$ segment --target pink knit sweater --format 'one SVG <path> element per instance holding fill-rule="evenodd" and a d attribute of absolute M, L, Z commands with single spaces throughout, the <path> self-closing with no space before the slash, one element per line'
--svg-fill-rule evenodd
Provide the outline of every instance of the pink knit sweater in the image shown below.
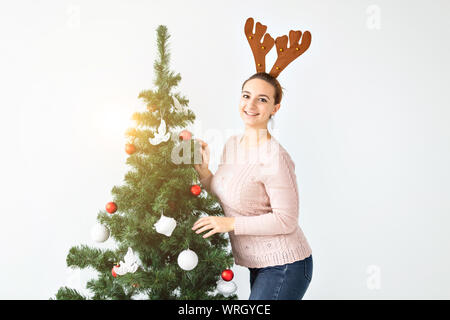
<path fill-rule="evenodd" d="M 312 251 L 298 223 L 299 207 L 299 197 L 294 163 L 287 152 L 273 136 L 266 142 L 259 146 L 244 146 L 239 143 L 244 134 L 238 134 L 230 137 L 225 144 L 217 171 L 214 175 L 200 180 L 201 185 L 209 192 L 217 196 L 226 216 L 235 218 L 235 230 L 229 233 L 235 264 L 251 268 L 258 268 L 289 263 L 306 258 L 311 255 Z"/>

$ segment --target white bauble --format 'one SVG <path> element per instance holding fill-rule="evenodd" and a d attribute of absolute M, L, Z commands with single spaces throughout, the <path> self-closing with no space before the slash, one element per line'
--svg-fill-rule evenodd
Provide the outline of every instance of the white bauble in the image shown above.
<path fill-rule="evenodd" d="M 217 291 L 226 297 L 236 292 L 237 288 L 237 285 L 232 281 L 227 281 L 219 280 L 217 286 Z"/>
<path fill-rule="evenodd" d="M 160 219 L 154 224 L 154 226 L 157 232 L 163 234 L 167 236 L 171 236 L 172 233 L 176 226 L 176 220 L 173 218 L 162 215 Z"/>
<path fill-rule="evenodd" d="M 105 241 L 109 238 L 110 234 L 110 230 L 105 226 L 99 223 L 96 223 L 91 229 L 91 236 L 94 241 L 99 242 L 103 242 Z"/>
<path fill-rule="evenodd" d="M 178 256 L 178 265 L 184 270 L 188 271 L 193 269 L 197 266 L 198 262 L 198 258 L 197 254 L 193 251 L 189 249 L 182 251 Z"/>

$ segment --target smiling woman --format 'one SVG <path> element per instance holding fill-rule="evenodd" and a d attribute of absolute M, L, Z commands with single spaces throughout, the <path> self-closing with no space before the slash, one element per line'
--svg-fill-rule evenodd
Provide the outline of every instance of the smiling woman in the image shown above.
<path fill-rule="evenodd" d="M 267 27 L 257 23 L 253 34 L 254 20 L 248 17 L 245 26 L 245 33 L 254 55 L 257 71 L 243 83 L 238 108 L 239 113 L 244 123 L 245 129 L 243 134 L 233 136 L 225 143 L 219 167 L 214 175 L 208 168 L 209 152 L 207 143 L 200 140 L 202 147 L 202 164 L 194 166 L 199 174 L 200 182 L 205 189 L 219 198 L 224 211 L 225 217 L 210 216 L 201 218 L 195 223 L 192 229 L 197 233 L 207 232 L 202 236 L 206 238 L 215 234 L 228 232 L 233 253 L 235 264 L 247 267 L 250 272 L 250 300 L 295 299 L 302 299 L 311 281 L 313 268 L 312 250 L 298 222 L 299 210 L 299 196 L 294 162 L 287 151 L 281 145 L 267 130 L 268 122 L 280 109 L 283 92 L 281 85 L 276 78 L 287 65 L 308 49 L 311 38 L 309 31 L 303 33 L 302 44 L 297 43 L 302 35 L 301 31 L 290 31 L 290 47 L 287 47 L 287 36 L 278 37 L 275 41 L 267 34 L 261 42 Z M 265 56 L 276 42 L 278 57 L 270 73 L 265 73 Z"/>

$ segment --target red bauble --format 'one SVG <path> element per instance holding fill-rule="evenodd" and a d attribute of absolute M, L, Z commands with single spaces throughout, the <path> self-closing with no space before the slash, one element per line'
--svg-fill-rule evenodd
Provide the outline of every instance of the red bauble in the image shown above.
<path fill-rule="evenodd" d="M 192 185 L 190 189 L 190 191 L 193 195 L 198 196 L 201 192 L 202 190 L 200 186 L 198 185 Z"/>
<path fill-rule="evenodd" d="M 182 140 L 187 141 L 185 140 L 190 140 L 192 136 L 191 132 L 188 131 L 188 130 L 185 130 L 181 131 L 179 135 L 179 139 Z"/>
<path fill-rule="evenodd" d="M 117 276 L 117 275 L 114 269 L 115 267 L 119 267 L 121 265 L 117 264 L 119 265 L 114 266 L 111 271 L 112 274 L 115 279 Z"/>
<path fill-rule="evenodd" d="M 223 280 L 227 281 L 231 281 L 233 279 L 234 275 L 233 271 L 229 269 L 225 269 L 224 271 L 223 269 L 221 276 Z"/>
<path fill-rule="evenodd" d="M 126 143 L 125 149 L 126 153 L 130 155 L 134 153 L 136 150 L 136 146 L 135 148 L 134 144 L 132 144 L 128 143 L 127 145 Z"/>
<path fill-rule="evenodd" d="M 117 205 L 113 202 L 108 202 L 106 205 L 106 211 L 111 214 L 112 214 L 117 211 Z"/>

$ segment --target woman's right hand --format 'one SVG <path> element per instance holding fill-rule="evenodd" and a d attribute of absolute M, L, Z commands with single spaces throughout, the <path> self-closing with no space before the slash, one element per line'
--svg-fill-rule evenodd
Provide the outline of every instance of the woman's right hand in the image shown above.
<path fill-rule="evenodd" d="M 201 148 L 202 162 L 201 164 L 195 164 L 194 162 L 194 167 L 197 172 L 201 175 L 203 175 L 210 170 L 208 169 L 210 157 L 210 151 L 207 143 L 200 139 L 193 139 L 197 141 L 201 144 Z"/>

